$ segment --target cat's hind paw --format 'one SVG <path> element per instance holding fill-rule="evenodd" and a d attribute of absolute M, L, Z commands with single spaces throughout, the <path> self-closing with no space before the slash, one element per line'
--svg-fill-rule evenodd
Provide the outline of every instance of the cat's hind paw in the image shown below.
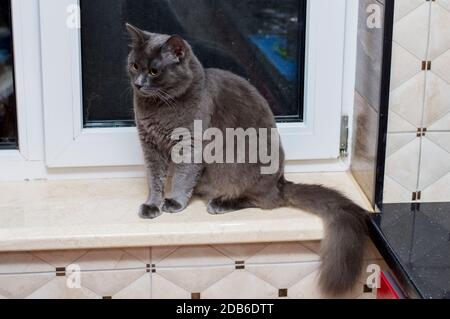
<path fill-rule="evenodd" d="M 152 204 L 148 205 L 149 204 L 142 204 L 139 211 L 139 216 L 143 219 L 153 219 L 158 217 L 162 215 L 162 213 L 158 206 Z"/>
<path fill-rule="evenodd" d="M 174 214 L 178 213 L 184 210 L 185 207 L 181 204 L 176 201 L 177 200 L 171 199 L 165 199 L 163 207 L 163 211 L 167 213 Z"/>

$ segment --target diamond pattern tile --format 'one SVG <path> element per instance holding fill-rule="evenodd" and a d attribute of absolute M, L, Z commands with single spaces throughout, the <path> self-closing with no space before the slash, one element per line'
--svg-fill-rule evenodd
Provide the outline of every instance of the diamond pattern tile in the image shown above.
<path fill-rule="evenodd" d="M 395 3 L 395 21 L 398 21 L 418 8 L 422 5 L 423 5 L 423 0 L 396 0 Z"/>
<path fill-rule="evenodd" d="M 37 257 L 56 268 L 66 267 L 73 263 L 88 252 L 85 250 L 79 250 L 75 251 L 59 251 L 33 252 L 33 255 Z"/>
<path fill-rule="evenodd" d="M 398 134 L 388 134 L 388 150 L 392 150 L 386 160 L 386 176 L 390 178 L 397 183 L 412 193 L 417 190 L 417 187 L 419 171 L 420 149 L 421 145 L 420 138 L 414 138 L 411 142 L 410 139 L 411 133 L 406 133 L 401 136 L 395 136 Z"/>
<path fill-rule="evenodd" d="M 398 44 L 394 42 L 393 45 L 392 59 L 391 82 L 391 89 L 395 89 L 412 78 L 416 75 L 421 72 L 421 64 L 422 60 L 416 56 L 409 52 Z"/>
<path fill-rule="evenodd" d="M 404 187 L 402 185 L 386 175 L 384 183 L 384 203 L 411 203 L 412 195 L 411 191 Z"/>
<path fill-rule="evenodd" d="M 182 288 L 156 273 L 152 274 L 152 290 L 151 294 L 153 299 L 191 299 L 192 293 Z"/>
<path fill-rule="evenodd" d="M 316 296 L 322 297 L 315 281 L 320 265 L 319 249 L 321 242 L 305 242 L 301 243 L 268 243 L 248 245 L 227 245 L 191 247 L 165 247 L 130 249 L 120 249 L 85 251 L 66 251 L 0 254 L 0 269 L 4 269 L 0 276 L 0 299 L 11 298 L 48 299 L 151 299 L 189 299 L 194 298 L 209 299 L 223 298 L 231 299 L 254 298 L 263 299 L 286 298 L 310 298 Z M 56 267 L 63 267 L 71 264 L 78 264 L 82 266 L 79 287 L 73 288 L 73 274 L 60 270 L 56 274 Z M 374 298 L 374 294 L 362 293 L 362 279 L 356 288 L 347 298 Z M 369 246 L 366 258 L 378 260 L 379 256 Z M 132 268 L 147 261 L 151 258 L 152 267 Z"/>
<path fill-rule="evenodd" d="M 432 8 L 431 13 L 430 37 L 429 52 L 429 59 L 433 60 L 450 49 L 450 10 L 441 5 L 445 2 L 437 3 L 432 2 L 431 4 Z"/>
<path fill-rule="evenodd" d="M 450 186 L 448 178 L 450 171 L 450 132 L 443 132 L 439 133 L 429 133 L 426 138 L 423 139 L 421 165 L 419 187 L 423 192 L 424 200 L 431 201 L 444 200 L 448 200 L 450 193 Z"/>
<path fill-rule="evenodd" d="M 38 273 L 51 272 L 55 270 L 53 266 L 50 265 L 41 259 L 37 257 L 30 253 L 0 253 L 0 274 L 6 274 L 29 273 Z"/>
<path fill-rule="evenodd" d="M 390 109 L 389 117 L 387 161 L 384 196 L 385 203 L 400 202 L 410 202 L 414 192 L 421 192 L 420 201 L 425 202 L 450 200 L 450 147 L 449 143 L 450 129 L 450 0 L 423 1 L 407 0 L 396 0 L 395 16 Z M 422 61 L 429 61 L 430 70 L 422 70 Z M 423 137 L 414 138 L 418 130 L 424 131 Z"/>
<path fill-rule="evenodd" d="M 445 81 L 433 72 L 428 72 L 427 78 L 426 93 L 426 105 L 424 115 L 424 122 L 423 127 L 431 127 L 437 122 L 448 115 L 450 112 L 450 84 Z"/>
<path fill-rule="evenodd" d="M 257 254 L 251 258 L 247 260 L 248 265 L 249 264 L 276 263 L 283 263 L 306 262 L 316 262 L 320 261 L 320 257 L 318 254 L 307 247 L 299 243 L 281 243 L 279 244 L 272 244 L 268 246 L 262 250 Z"/>
<path fill-rule="evenodd" d="M 425 89 L 424 91 L 425 83 L 425 72 L 421 72 L 416 75 L 395 89 L 391 91 L 390 100 L 390 110 L 398 116 L 414 127 L 414 130 L 421 127 L 422 123 L 424 101 Z"/>
<path fill-rule="evenodd" d="M 412 124 L 402 117 L 391 110 L 389 113 L 388 133 L 401 133 L 412 132 L 416 130 L 417 128 Z"/>
<path fill-rule="evenodd" d="M 434 143 L 428 138 L 424 138 L 422 145 L 421 169 L 420 174 L 419 188 L 424 189 L 430 186 L 436 182 L 450 171 L 450 154 L 441 147 Z"/>
<path fill-rule="evenodd" d="M 270 265 L 249 265 L 245 268 L 250 272 L 266 282 L 279 289 L 290 288 L 297 283 L 306 277 L 310 274 L 318 270 L 321 264 L 320 262 L 304 262 L 306 263 L 301 263 L 281 264 L 276 266 Z"/>
<path fill-rule="evenodd" d="M 49 273 L 36 273 L 32 274 L 28 274 L 6 275 L 0 275 L 0 295 L 1 295 L 8 299 L 23 299 L 25 298 L 44 285 L 52 280 L 55 276 L 55 274 Z"/>
<path fill-rule="evenodd" d="M 100 299 L 101 297 L 88 289 L 82 287 L 80 288 L 69 288 L 67 284 L 67 277 L 54 277 L 54 279 L 50 281 L 36 290 L 26 298 L 29 299 Z"/>
<path fill-rule="evenodd" d="M 131 285 L 134 285 L 137 280 L 142 278 L 147 274 L 145 270 L 110 270 L 106 271 L 85 272 L 81 273 L 81 285 L 86 288 L 92 291 L 96 294 L 103 297 L 111 297 L 119 293 L 124 290 Z M 150 289 L 150 284 L 147 288 Z"/>
<path fill-rule="evenodd" d="M 278 297 L 279 290 L 268 283 L 249 272 L 244 270 L 245 271 L 236 271 L 207 288 L 202 294 L 202 299 L 273 299 Z"/>
<path fill-rule="evenodd" d="M 423 0 L 422 3 L 417 9 L 411 11 L 400 19 L 396 21 L 394 31 L 394 41 L 419 59 L 422 60 L 426 60 L 427 54 L 428 36 L 429 32 L 430 10 L 430 4 Z"/>

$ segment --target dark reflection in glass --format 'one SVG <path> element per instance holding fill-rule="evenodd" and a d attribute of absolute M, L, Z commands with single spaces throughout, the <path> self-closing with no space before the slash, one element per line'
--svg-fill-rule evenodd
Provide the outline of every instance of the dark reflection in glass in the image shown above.
<path fill-rule="evenodd" d="M 124 22 L 129 22 L 139 27 L 153 32 L 171 34 L 180 34 L 190 42 L 199 58 L 206 67 L 214 67 L 232 71 L 250 80 L 268 100 L 279 121 L 303 121 L 304 48 L 305 40 L 306 0 L 125 0 L 81 0 L 84 122 L 86 127 L 112 126 L 129 126 L 134 125 L 131 93 L 126 72 L 125 62 L 128 51 Z"/>
<path fill-rule="evenodd" d="M 13 60 L 12 37 L 11 14 L 10 0 L 0 0 L 0 149 L 12 149 L 17 148 L 17 128 L 16 109 L 14 91 L 14 79 Z"/>

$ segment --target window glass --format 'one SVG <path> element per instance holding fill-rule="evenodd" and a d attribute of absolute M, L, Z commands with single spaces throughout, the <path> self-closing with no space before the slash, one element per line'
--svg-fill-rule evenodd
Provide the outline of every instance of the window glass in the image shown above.
<path fill-rule="evenodd" d="M 13 57 L 12 38 L 11 11 L 10 0 L 0 0 L 0 149 L 14 149 L 18 147 L 17 138 L 17 127 L 16 110 L 14 90 L 14 80 Z"/>
<path fill-rule="evenodd" d="M 243 76 L 256 86 L 267 99 L 279 121 L 303 121 L 303 100 L 305 45 L 306 0 L 130 0 L 81 0 L 83 91 L 84 127 L 133 126 L 132 92 L 128 82 L 125 63 L 128 50 L 128 38 L 123 23 L 128 22 L 151 32 L 181 35 L 190 42 L 204 66 L 225 69 Z"/>

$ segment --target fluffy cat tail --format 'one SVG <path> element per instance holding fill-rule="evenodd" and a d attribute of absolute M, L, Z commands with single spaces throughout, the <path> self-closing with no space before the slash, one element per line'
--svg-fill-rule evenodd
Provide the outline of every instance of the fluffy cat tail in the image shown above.
<path fill-rule="evenodd" d="M 318 185 L 305 185 L 286 182 L 283 186 L 283 194 L 287 205 L 316 214 L 323 219 L 325 230 L 325 237 L 322 242 L 321 247 L 322 264 L 320 272 L 319 284 L 324 293 L 330 296 L 337 296 L 348 292 L 354 288 L 363 269 L 364 254 L 368 232 L 368 221 L 369 213 L 357 205 L 352 201 L 337 191 Z"/>

